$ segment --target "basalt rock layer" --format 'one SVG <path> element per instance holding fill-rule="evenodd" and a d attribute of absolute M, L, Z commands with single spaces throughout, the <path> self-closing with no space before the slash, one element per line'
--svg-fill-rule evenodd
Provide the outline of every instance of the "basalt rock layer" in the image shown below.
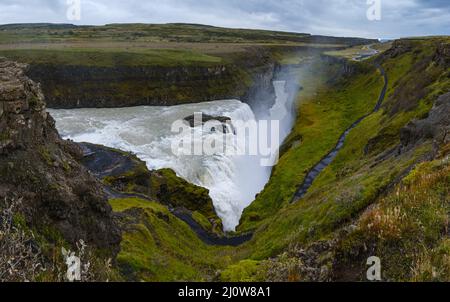
<path fill-rule="evenodd" d="M 239 99 L 249 104 L 253 109 L 269 108 L 275 103 L 275 94 L 272 82 L 278 68 L 273 59 L 266 51 L 258 50 L 252 50 L 248 52 L 252 59 L 242 62 L 238 58 L 235 63 L 223 62 L 205 65 L 167 66 L 148 65 L 134 66 L 127 62 L 116 62 L 111 66 L 94 66 L 79 64 L 75 61 L 68 64 L 60 64 L 26 61 L 30 66 L 27 71 L 27 75 L 35 81 L 41 83 L 48 107 L 58 109 L 83 108 L 114 108 L 146 105 L 153 106 L 167 106 L 210 101 L 224 99 Z"/>

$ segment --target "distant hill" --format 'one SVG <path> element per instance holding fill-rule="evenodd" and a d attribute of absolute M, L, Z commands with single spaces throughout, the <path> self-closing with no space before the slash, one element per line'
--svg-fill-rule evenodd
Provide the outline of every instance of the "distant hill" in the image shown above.
<path fill-rule="evenodd" d="M 43 41 L 50 41 L 72 39 L 76 38 L 92 40 L 104 39 L 112 41 L 143 41 L 147 42 L 151 41 L 156 42 L 199 42 L 208 43 L 215 42 L 238 43 L 308 43 L 358 45 L 372 43 L 376 42 L 376 40 L 357 38 L 342 38 L 322 36 L 315 36 L 310 34 L 289 32 L 247 29 L 235 29 L 216 27 L 207 25 L 174 23 L 168 24 L 110 24 L 102 26 L 80 26 L 69 24 L 34 23 L 36 24 L 14 24 L 0 25 L 0 44 L 4 41 L 4 37 L 10 34 L 14 34 L 19 41 L 26 42 L 32 42 L 36 40 Z"/>
<path fill-rule="evenodd" d="M 22 29 L 32 28 L 51 29 L 60 29 L 75 28 L 78 26 L 71 24 L 67 24 L 61 23 L 63 24 L 43 23 L 13 23 L 15 24 L 10 24 L 0 25 L 0 30 Z"/>

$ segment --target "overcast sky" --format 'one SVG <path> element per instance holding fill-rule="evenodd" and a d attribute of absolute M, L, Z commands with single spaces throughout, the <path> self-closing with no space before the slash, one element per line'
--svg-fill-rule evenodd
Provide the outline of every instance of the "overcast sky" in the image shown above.
<path fill-rule="evenodd" d="M 339 36 L 356 36 L 376 38 L 394 38 L 408 36 L 433 35 L 450 35 L 450 0 L 368 0 L 372 1 L 381 1 L 381 21 L 369 21 L 366 13 L 369 7 L 366 0 L 81 0 L 81 19 L 77 21 L 67 19 L 67 2 L 76 0 L 0 0 L 0 24 L 42 22 L 85 24 L 98 25 L 110 23 L 167 23 L 172 22 L 195 23 L 238 28 L 256 28 L 280 30 Z"/>

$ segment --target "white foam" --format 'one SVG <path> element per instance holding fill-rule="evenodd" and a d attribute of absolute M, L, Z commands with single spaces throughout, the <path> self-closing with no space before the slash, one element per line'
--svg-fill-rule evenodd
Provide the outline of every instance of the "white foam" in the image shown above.
<path fill-rule="evenodd" d="M 179 134 L 171 133 L 171 126 L 174 121 L 179 120 L 198 112 L 216 116 L 227 116 L 234 120 L 248 121 L 256 118 L 248 105 L 236 100 L 223 100 L 219 101 L 168 107 L 153 107 L 147 106 L 126 108 L 98 109 L 48 110 L 56 121 L 56 125 L 62 136 L 78 142 L 88 142 L 134 152 L 139 158 L 145 161 L 150 169 L 171 168 L 181 177 L 192 183 L 209 189 L 218 216 L 222 219 L 225 231 L 233 231 L 239 223 L 243 210 L 255 199 L 255 195 L 259 193 L 267 182 L 270 176 L 271 168 L 260 166 L 260 158 L 256 156 L 227 156 L 221 153 L 210 156 L 175 156 L 171 150 L 171 144 L 174 139 L 180 140 Z M 286 111 L 287 94 L 283 90 L 284 82 L 274 82 L 278 98 L 274 107 L 271 112 L 273 119 L 278 119 L 282 121 L 287 118 Z M 288 132 L 287 127 L 282 127 L 281 139 L 284 139 Z M 201 132 L 203 136 L 219 134 Z M 202 131 L 198 128 L 194 131 Z"/>

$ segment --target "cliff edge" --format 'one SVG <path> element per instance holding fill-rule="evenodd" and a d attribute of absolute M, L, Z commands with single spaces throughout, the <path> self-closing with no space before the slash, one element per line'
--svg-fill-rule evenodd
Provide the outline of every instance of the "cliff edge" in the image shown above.
<path fill-rule="evenodd" d="M 26 65 L 17 63 L 0 58 L 0 175 L 2 180 L 0 184 L 0 207 L 4 206 L 9 199 L 21 199 L 20 214 L 29 228 L 56 235 L 72 245 L 81 239 L 89 245 L 114 254 L 118 252 L 121 238 L 120 232 L 114 221 L 111 208 L 100 184 L 78 161 L 83 152 L 74 144 L 62 140 L 55 128 L 55 121 L 46 111 L 46 106 L 40 86 L 25 76 Z"/>

